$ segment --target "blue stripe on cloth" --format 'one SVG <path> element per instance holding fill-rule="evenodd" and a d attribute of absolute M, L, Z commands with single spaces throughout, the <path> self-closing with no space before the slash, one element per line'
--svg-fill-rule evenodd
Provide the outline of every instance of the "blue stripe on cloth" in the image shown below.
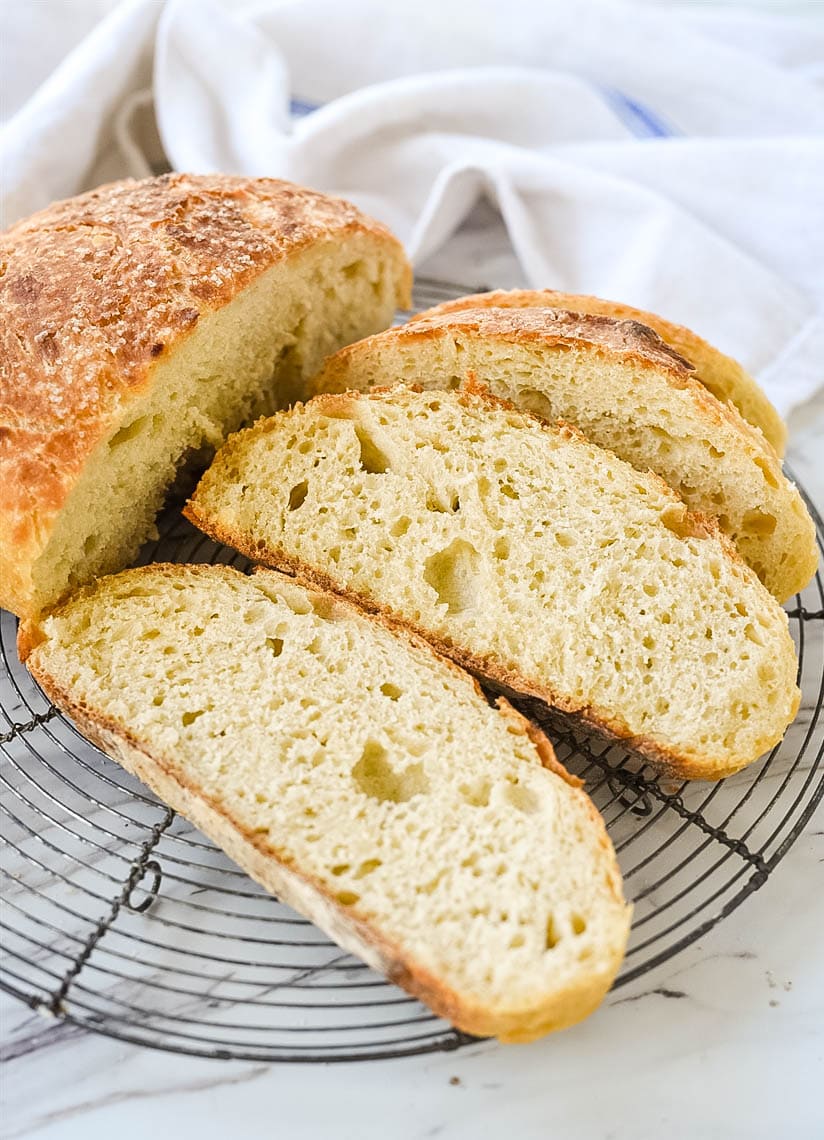
<path fill-rule="evenodd" d="M 617 89 L 606 87 L 598 87 L 598 89 L 627 127 L 639 138 L 661 138 L 677 136 L 678 132 L 648 107 Z"/>
<path fill-rule="evenodd" d="M 662 118 L 655 113 L 648 107 L 617 89 L 606 87 L 597 87 L 601 94 L 610 104 L 615 112 L 636 137 L 645 138 L 657 138 L 672 137 L 678 134 L 676 130 L 664 122 Z M 290 112 L 294 118 L 304 118 L 316 110 L 321 105 L 293 97 L 290 102 Z"/>
<path fill-rule="evenodd" d="M 290 110 L 292 117 L 299 118 L 305 117 L 318 109 L 318 105 L 294 98 L 290 102 Z"/>

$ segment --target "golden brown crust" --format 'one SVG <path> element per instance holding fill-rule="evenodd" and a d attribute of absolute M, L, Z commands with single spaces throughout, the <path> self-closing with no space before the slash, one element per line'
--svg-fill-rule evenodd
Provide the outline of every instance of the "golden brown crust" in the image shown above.
<path fill-rule="evenodd" d="M 0 236 L 0 527 L 5 535 L 0 560 L 0 604 L 10 607 L 27 590 L 23 569 L 36 558 L 51 521 L 66 500 L 93 449 L 122 417 L 124 408 L 150 385 L 152 366 L 189 335 L 202 315 L 225 305 L 264 271 L 316 242 L 366 232 L 394 250 L 400 266 L 405 261 L 401 246 L 388 230 L 346 202 L 277 180 L 211 175 L 171 174 L 145 180 L 116 182 L 46 208 Z"/>
<path fill-rule="evenodd" d="M 562 778 L 572 787 L 583 787 L 584 781 L 568 772 L 566 768 L 559 762 L 552 745 L 545 733 L 538 726 L 516 710 L 504 696 L 499 696 L 496 701 L 496 706 L 505 718 L 510 721 L 514 729 L 520 732 L 525 732 L 535 746 L 544 767 L 554 772 Z"/>
<path fill-rule="evenodd" d="M 634 320 L 618 320 L 611 317 L 576 313 L 548 308 L 495 308 L 481 306 L 477 308 L 461 308 L 442 313 L 435 310 L 429 316 L 421 315 L 405 324 L 375 335 L 382 338 L 410 342 L 423 341 L 455 332 L 478 337 L 491 338 L 522 344 L 532 342 L 563 347 L 595 344 L 612 358 L 643 361 L 669 373 L 674 381 L 690 378 L 694 371 L 693 366 L 665 343 L 652 329 Z M 349 355 L 357 355 L 367 343 L 376 341 L 375 336 L 340 350 L 327 363 L 324 374 L 334 376 L 337 362 L 344 365 Z"/>
<path fill-rule="evenodd" d="M 287 854 L 257 833 L 251 832 L 222 805 L 186 779 L 168 757 L 148 751 L 124 726 L 79 702 L 38 663 L 35 648 L 45 638 L 36 621 L 21 623 L 17 645 L 30 671 L 54 704 L 66 712 L 89 740 L 151 788 L 162 800 L 210 836 L 232 859 L 265 888 L 312 919 L 339 943 L 467 1033 L 520 1043 L 579 1022 L 597 1007 L 609 988 L 620 963 L 620 953 L 596 975 L 581 979 L 542 1008 L 495 1013 L 464 999 L 384 935 L 355 907 L 341 905 L 319 879 L 298 869 Z M 502 713 L 532 739 L 542 763 L 563 778 L 586 800 L 593 825 L 600 831 L 600 845 L 609 861 L 607 872 L 616 900 L 623 901 L 618 867 L 602 818 L 575 779 L 556 760 L 548 739 L 503 700 Z M 455 669 L 453 662 L 437 653 L 428 642 L 388 620 L 385 625 Z M 238 576 L 239 572 L 228 567 L 186 566 L 187 573 Z M 360 614 L 361 609 L 339 594 L 323 591 L 331 602 Z M 181 568 L 172 564 L 159 564 L 146 568 L 154 573 L 178 575 Z M 81 592 L 94 591 L 94 584 Z"/>
<path fill-rule="evenodd" d="M 649 327 L 670 347 L 697 369 L 699 379 L 723 404 L 731 399 L 745 420 L 761 431 L 778 456 L 784 456 L 788 428 L 755 381 L 737 361 L 721 352 L 689 329 L 657 315 L 624 303 L 610 301 L 590 295 L 572 294 L 554 290 L 522 290 L 514 289 L 470 295 L 446 302 L 413 316 L 411 322 L 456 312 L 468 308 L 527 308 L 541 306 L 635 321 Z"/>

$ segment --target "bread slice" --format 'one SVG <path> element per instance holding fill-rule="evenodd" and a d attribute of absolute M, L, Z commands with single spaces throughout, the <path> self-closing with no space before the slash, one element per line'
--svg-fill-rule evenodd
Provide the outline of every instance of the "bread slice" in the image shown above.
<path fill-rule="evenodd" d="M 346 343 L 389 325 L 397 306 L 408 303 L 411 274 L 400 243 L 384 228 L 345 202 L 276 180 L 174 174 L 152 179 L 116 183 L 50 207 L 0 236 L 0 358 L 3 372 L 0 423 L 0 605 L 22 616 L 34 614 L 80 583 L 129 564 L 153 529 L 155 516 L 181 465 L 192 459 L 201 466 L 231 430 L 290 401 L 327 354 Z"/>
<path fill-rule="evenodd" d="M 626 946 L 630 913 L 622 898 L 620 874 L 604 825 L 589 798 L 558 762 L 546 738 L 505 702 L 491 708 L 472 679 L 419 640 L 364 616 L 342 601 L 265 570 L 249 578 L 225 567 L 155 565 L 110 577 L 80 591 L 64 606 L 21 631 L 21 654 L 49 696 L 70 714 L 84 733 L 211 837 L 257 881 L 320 925 L 330 936 L 468 1032 L 521 1042 L 575 1022 L 595 1009 L 614 979 Z"/>
<path fill-rule="evenodd" d="M 237 435 L 219 452 L 185 511 L 207 533 L 267 565 L 290 570 L 408 624 L 461 664 L 505 687 L 538 697 L 620 738 L 667 771 L 686 777 L 716 779 L 743 767 L 778 741 L 797 710 L 796 663 L 786 615 L 711 522 L 694 516 L 658 477 L 638 471 L 564 425 L 549 425 L 477 391 L 424 393 L 402 386 L 389 390 L 319 397 Z"/>
<path fill-rule="evenodd" d="M 650 330 L 637 322 L 570 313 L 562 310 L 480 308 L 421 319 L 350 346 L 331 357 L 312 385 L 312 391 L 360 390 L 400 380 L 430 388 L 445 388 L 473 375 L 496 395 L 549 420 L 560 418 L 580 428 L 595 443 L 612 450 L 640 471 L 653 470 L 682 495 L 690 508 L 714 517 L 767 587 L 782 602 L 809 582 L 817 563 L 814 526 L 796 488 L 784 477 L 777 457 L 760 433 L 747 424 L 734 408 L 718 402 L 695 377 L 694 370 Z"/>
<path fill-rule="evenodd" d="M 424 319 L 462 310 L 491 307 L 500 308 L 549 308 L 636 321 L 654 330 L 661 339 L 696 369 L 696 378 L 722 403 L 732 403 L 745 420 L 762 432 L 779 457 L 784 456 L 787 434 L 786 425 L 756 381 L 736 360 L 720 351 L 686 327 L 671 322 L 657 315 L 629 305 L 588 295 L 572 294 L 548 289 L 536 290 L 514 289 L 475 294 L 448 301 L 415 316 L 411 320 Z"/>

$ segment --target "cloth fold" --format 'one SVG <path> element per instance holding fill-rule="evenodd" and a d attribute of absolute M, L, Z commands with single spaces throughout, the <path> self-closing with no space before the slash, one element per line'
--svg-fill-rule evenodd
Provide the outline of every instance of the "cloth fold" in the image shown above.
<path fill-rule="evenodd" d="M 824 58 L 824 28 L 817 22 L 740 14 L 654 10 L 612 0 L 544 0 L 422 0 L 404 12 L 379 0 L 264 0 L 228 7 L 204 0 L 123 0 L 3 128 L 2 174 L 5 222 L 106 178 L 159 170 L 165 156 L 172 168 L 283 177 L 347 197 L 391 226 L 405 242 L 418 269 L 475 287 L 531 284 L 622 299 L 689 325 L 753 370 L 784 414 L 824 384 L 824 99 L 819 62 Z"/>

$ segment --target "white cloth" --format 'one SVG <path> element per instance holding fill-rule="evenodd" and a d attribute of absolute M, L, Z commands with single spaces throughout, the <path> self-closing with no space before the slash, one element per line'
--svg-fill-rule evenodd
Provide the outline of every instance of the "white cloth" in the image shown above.
<path fill-rule="evenodd" d="M 625 300 L 691 326 L 753 370 L 784 413 L 824 385 L 824 21 L 707 11 L 662 11 L 609 0 L 428 0 L 400 6 L 380 0 L 268 0 L 232 5 L 198 0 L 125 0 L 67 58 L 3 129 L 2 174 L 6 222 L 107 177 L 146 174 L 163 160 L 147 110 L 153 106 L 163 150 L 173 168 L 280 176 L 345 196 L 394 227 L 420 269 L 475 287 L 530 283 Z"/>

